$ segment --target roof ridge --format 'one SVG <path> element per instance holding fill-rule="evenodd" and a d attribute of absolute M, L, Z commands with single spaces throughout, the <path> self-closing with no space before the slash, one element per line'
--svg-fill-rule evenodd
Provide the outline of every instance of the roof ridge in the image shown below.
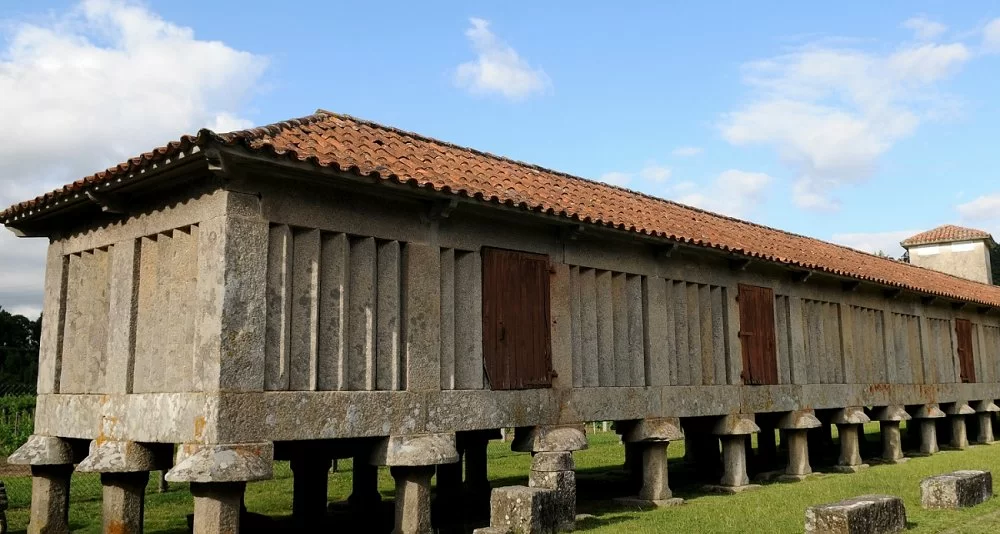
<path fill-rule="evenodd" d="M 897 260 L 822 239 L 792 232 L 760 223 L 746 220 L 700 208 L 617 185 L 575 175 L 565 172 L 507 157 L 451 142 L 354 116 L 330 111 L 320 108 L 311 117 L 322 115 L 330 116 L 352 121 L 383 130 L 425 141 L 491 158 L 497 160 L 571 179 L 598 185 L 632 194 L 645 198 L 734 222 L 768 230 L 794 237 L 822 242 L 852 252 L 864 254 L 876 259 L 896 263 L 905 263 Z"/>

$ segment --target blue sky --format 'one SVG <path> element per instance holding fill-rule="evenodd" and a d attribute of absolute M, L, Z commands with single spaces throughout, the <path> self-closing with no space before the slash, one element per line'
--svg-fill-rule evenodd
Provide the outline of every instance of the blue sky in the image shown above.
<path fill-rule="evenodd" d="M 0 201 L 7 206 L 205 126 L 223 130 L 306 115 L 319 108 L 345 113 L 594 179 L 599 179 L 799 233 L 859 247 L 901 253 L 893 244 L 909 234 L 949 222 L 1000 232 L 1000 182 L 997 178 L 1000 71 L 1000 3 L 878 2 L 816 3 L 650 3 L 625 10 L 605 3 L 360 3 L 322 2 L 288 3 L 273 9 L 246 8 L 247 2 L 130 2 L 91 0 L 80 2 L 6 3 L 0 11 L 0 145 Z M 40 306 L 42 244 L 17 241 L 5 232 L 0 239 L 0 306 L 33 314 Z"/>

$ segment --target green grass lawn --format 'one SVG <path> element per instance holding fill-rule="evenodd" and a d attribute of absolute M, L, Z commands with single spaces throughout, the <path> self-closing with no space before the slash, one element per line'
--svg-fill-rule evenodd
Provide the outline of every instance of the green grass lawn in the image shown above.
<path fill-rule="evenodd" d="M 856 474 L 821 474 L 800 483 L 769 483 L 759 490 L 730 496 L 704 494 L 681 459 L 684 452 L 683 441 L 670 445 L 669 455 L 677 460 L 671 463 L 671 485 L 676 495 L 688 500 L 683 506 L 651 511 L 630 510 L 615 506 L 609 498 L 627 494 L 627 482 L 622 470 L 623 449 L 615 433 L 598 433 L 590 435 L 590 449 L 576 453 L 579 499 L 578 512 L 593 515 L 578 522 L 578 530 L 597 533 L 710 532 L 802 532 L 805 508 L 812 504 L 830 502 L 867 493 L 885 493 L 901 496 L 906 503 L 911 533 L 943 532 L 984 533 L 1000 530 L 1000 498 L 966 511 L 923 511 L 919 505 L 919 481 L 927 476 L 960 469 L 1000 470 L 1000 446 L 974 446 L 962 452 L 943 452 L 930 458 L 915 458 L 902 465 L 875 466 Z M 172 485 L 169 493 L 155 493 L 155 483 L 151 482 L 146 509 L 146 533 L 186 533 L 186 515 L 192 512 L 192 499 L 184 485 Z M 290 515 L 292 479 L 287 463 L 276 463 L 274 480 L 248 485 L 246 501 L 249 511 L 285 519 Z M 75 475 L 72 494 L 71 523 L 74 532 L 100 533 L 100 483 L 95 475 Z M 526 484 L 530 455 L 511 452 L 508 443 L 494 442 L 490 446 L 490 477 L 495 485 Z M 25 531 L 31 479 L 9 477 L 6 482 L 11 508 L 8 513 L 12 533 Z M 329 501 L 343 501 L 350 493 L 350 461 L 340 460 L 338 472 L 330 474 Z M 381 469 L 379 483 L 385 502 L 385 513 L 378 514 L 378 523 L 388 525 L 391 520 L 392 481 L 387 469 Z M 875 432 L 877 424 L 867 430 Z"/>

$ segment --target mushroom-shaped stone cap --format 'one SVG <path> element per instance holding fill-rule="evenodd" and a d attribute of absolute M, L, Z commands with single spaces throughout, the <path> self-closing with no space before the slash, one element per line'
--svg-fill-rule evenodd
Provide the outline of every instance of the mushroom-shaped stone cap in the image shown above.
<path fill-rule="evenodd" d="M 970 415 L 975 413 L 975 410 L 973 409 L 965 402 L 947 403 L 942 411 L 949 415 Z"/>
<path fill-rule="evenodd" d="M 986 400 L 975 403 L 975 410 L 978 412 L 1000 412 L 1000 408 L 992 401 Z"/>
<path fill-rule="evenodd" d="M 721 417 L 715 424 L 712 430 L 712 434 L 719 436 L 736 435 L 746 435 L 755 433 L 761 430 L 756 424 L 753 414 L 732 414 Z"/>
<path fill-rule="evenodd" d="M 787 413 L 781 416 L 777 424 L 778 429 L 789 430 L 819 428 L 822 424 L 811 410 L 800 410 Z"/>
<path fill-rule="evenodd" d="M 248 443 L 220 445 L 185 444 L 178 449 L 176 465 L 168 471 L 165 477 L 169 482 L 245 482 L 270 479 L 272 475 L 273 453 L 273 443 Z"/>
<path fill-rule="evenodd" d="M 870 418 L 861 407 L 848 407 L 835 412 L 831 420 L 832 424 L 864 424 L 870 422 Z"/>
<path fill-rule="evenodd" d="M 894 405 L 890 406 L 882 406 L 876 407 L 872 410 L 870 419 L 878 421 L 903 421 L 910 420 L 911 416 L 905 409 L 905 407 L 898 405 Z"/>
<path fill-rule="evenodd" d="M 623 426 L 622 439 L 625 442 L 654 441 L 674 441 L 683 439 L 683 434 L 678 418 L 650 418 L 636 421 Z"/>
<path fill-rule="evenodd" d="M 8 463 L 22 465 L 60 465 L 73 463 L 73 453 L 68 441 L 56 437 L 36 435 L 31 435 L 25 443 L 9 456 Z"/>
<path fill-rule="evenodd" d="M 913 417 L 918 419 L 929 418 L 941 418 L 947 415 L 940 409 L 938 404 L 927 404 L 919 406 L 913 413 Z"/>

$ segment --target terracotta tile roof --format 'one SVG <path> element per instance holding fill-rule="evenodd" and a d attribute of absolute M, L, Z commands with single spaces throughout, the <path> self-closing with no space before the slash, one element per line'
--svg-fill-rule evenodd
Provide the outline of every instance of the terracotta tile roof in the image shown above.
<path fill-rule="evenodd" d="M 901 245 L 905 247 L 917 245 L 954 242 L 959 241 L 982 239 L 993 240 L 992 236 L 987 232 L 981 230 L 962 227 L 954 225 L 943 225 L 936 228 L 912 236 L 902 241 Z"/>
<path fill-rule="evenodd" d="M 315 115 L 253 129 L 219 135 L 204 129 L 196 136 L 186 136 L 177 142 L 0 213 L 0 219 L 10 224 L 13 218 L 93 185 L 114 180 L 189 149 L 192 145 L 207 146 L 216 143 L 245 148 L 267 156 L 302 161 L 375 179 L 397 182 L 601 226 L 610 227 L 737 255 L 954 299 L 1000 307 L 1000 288 L 860 252 L 849 248 L 688 207 L 684 205 L 443 142 L 374 123 L 320 110 Z"/>

